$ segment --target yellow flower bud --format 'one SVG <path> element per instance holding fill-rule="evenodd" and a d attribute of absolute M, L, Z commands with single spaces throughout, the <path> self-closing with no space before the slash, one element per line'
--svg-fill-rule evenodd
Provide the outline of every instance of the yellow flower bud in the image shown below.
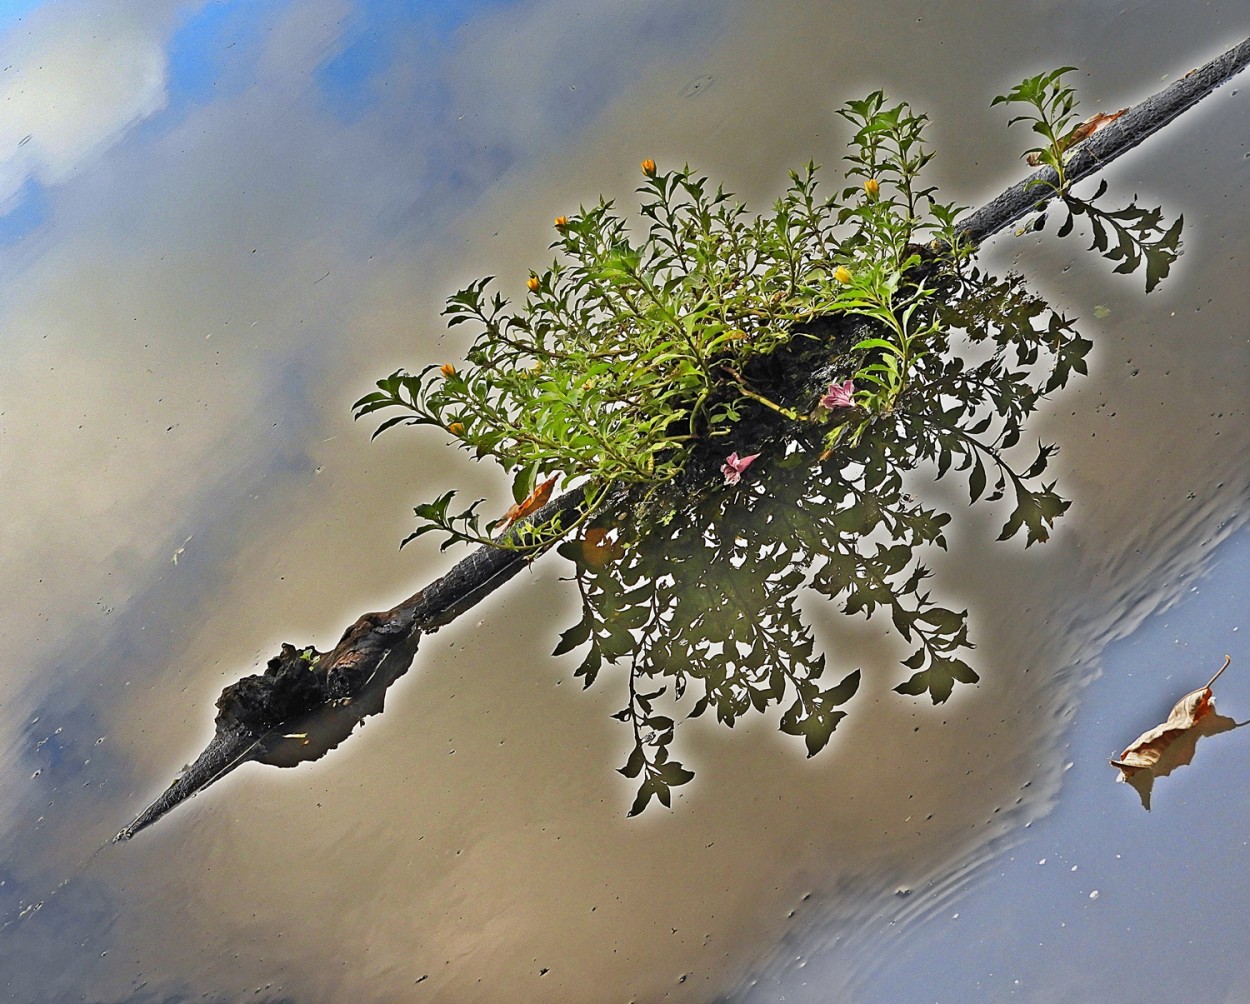
<path fill-rule="evenodd" d="M 560 230 L 568 226 L 568 218 L 564 216 L 557 216 L 554 221 L 554 226 Z"/>
<path fill-rule="evenodd" d="M 448 427 L 448 431 L 455 436 L 459 436 L 463 434 L 465 430 L 463 423 L 459 422 L 452 422 Z"/>
<path fill-rule="evenodd" d="M 531 275 L 527 281 L 527 287 L 532 292 L 537 292 L 540 286 L 540 279 L 535 275 Z"/>
<path fill-rule="evenodd" d="M 441 365 L 440 372 L 444 378 L 450 378 L 455 375 L 456 371 L 454 366 L 449 363 Z"/>
<path fill-rule="evenodd" d="M 874 178 L 869 178 L 864 183 L 864 188 L 869 198 L 874 200 L 878 198 L 880 189 L 880 183 Z"/>
<path fill-rule="evenodd" d="M 641 162 L 641 169 L 645 176 L 652 177 L 657 173 L 657 165 L 653 159 L 647 158 Z"/>
<path fill-rule="evenodd" d="M 837 282 L 844 284 L 850 283 L 852 279 L 852 275 L 849 269 L 844 266 L 839 266 L 834 273 L 834 277 Z"/>

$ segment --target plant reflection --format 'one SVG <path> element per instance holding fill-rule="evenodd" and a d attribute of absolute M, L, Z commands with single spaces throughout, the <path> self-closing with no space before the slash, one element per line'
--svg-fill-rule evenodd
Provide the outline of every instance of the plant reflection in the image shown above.
<path fill-rule="evenodd" d="M 745 442 L 720 443 L 693 459 L 683 484 L 640 505 L 628 497 L 558 549 L 572 563 L 582 602 L 582 619 L 562 635 L 555 654 L 582 651 L 577 677 L 590 687 L 608 664 L 626 664 L 627 705 L 616 715 L 633 732 L 633 748 L 620 772 L 640 781 L 631 814 L 641 812 L 653 798 L 670 805 L 671 788 L 688 782 L 694 774 L 669 754 L 678 714 L 695 718 L 710 711 L 728 727 L 749 713 L 780 709 L 780 731 L 803 739 L 809 757 L 824 749 L 861 681 L 860 669 L 847 667 L 826 677 L 826 659 L 799 607 L 800 592 L 807 587 L 835 602 L 842 613 L 870 618 L 880 611 L 913 651 L 901 662 L 912 674 L 895 690 L 944 702 L 958 683 L 974 683 L 966 611 L 951 609 L 931 595 L 924 557 L 933 548 L 945 548 L 950 512 L 910 494 L 925 483 L 960 473 L 972 501 L 1001 502 L 1009 511 L 999 539 L 1023 534 L 1026 546 L 1047 540 L 1053 523 L 1070 505 L 1042 477 L 1055 447 L 1022 445 L 1023 425 L 1045 394 L 1058 390 L 1084 368 L 1092 344 L 1015 277 L 996 279 L 974 270 L 950 280 L 944 298 L 935 298 L 940 344 L 931 344 L 894 412 L 870 424 L 859 438 L 821 456 L 822 436 L 787 423 Z M 805 357 L 808 341 L 796 338 L 792 352 L 752 378 L 779 393 L 796 372 L 835 382 L 864 362 L 843 353 L 825 370 Z M 732 446 L 739 455 L 762 454 L 736 485 L 723 485 L 715 467 Z M 834 345 L 856 345 L 859 337 L 834 331 Z M 819 351 L 827 362 L 830 331 L 822 331 Z"/>
<path fill-rule="evenodd" d="M 1183 227 L 1183 214 L 1168 226 L 1160 207 L 1148 209 L 1138 205 L 1135 199 L 1122 209 L 1106 210 L 1095 204 L 1107 191 L 1107 182 L 1103 180 L 1090 200 L 1079 199 L 1069 193 L 1063 193 L 1061 204 L 1067 214 L 1058 231 L 1058 237 L 1066 237 L 1071 233 L 1078 218 L 1085 217 L 1092 231 L 1090 250 L 1118 263 L 1114 271 L 1121 274 L 1130 274 L 1145 266 L 1145 292 L 1150 293 L 1167 276 L 1181 252 L 1181 234 Z M 1044 227 L 1047 214 L 1042 213 L 1034 226 L 1039 231 Z"/>
<path fill-rule="evenodd" d="M 917 326 L 935 325 L 894 408 L 870 420 L 852 403 L 850 376 L 871 364 L 873 324 L 854 316 L 819 317 L 799 327 L 791 343 L 747 366 L 743 378 L 764 394 L 815 417 L 832 403 L 843 434 L 830 436 L 828 422 L 793 422 L 762 408 L 730 435 L 697 448 L 679 479 L 657 489 L 617 490 L 578 535 L 557 548 L 572 563 L 583 610 L 579 622 L 563 633 L 554 654 L 581 653 L 576 675 L 589 688 L 609 665 L 624 668 L 625 706 L 614 716 L 632 729 L 632 749 L 620 771 L 639 784 L 630 815 L 643 811 L 653 798 L 668 807 L 672 789 L 690 781 L 695 774 L 670 754 L 678 719 L 712 714 L 729 728 L 745 715 L 778 710 L 780 731 L 802 739 L 809 757 L 825 748 L 861 682 L 861 669 L 846 666 L 826 677 L 826 660 L 799 605 L 804 590 L 823 596 L 845 614 L 870 618 L 879 612 L 912 650 L 900 663 L 911 673 L 895 691 L 944 703 L 959 683 L 976 683 L 966 611 L 953 609 L 932 596 L 925 556 L 946 545 L 951 512 L 924 497 L 926 486 L 958 473 L 972 503 L 997 504 L 1006 514 L 998 540 L 1023 535 L 1025 546 L 1047 542 L 1053 525 L 1071 505 L 1044 476 L 1056 446 L 1024 441 L 1025 424 L 1044 398 L 1085 372 L 1091 342 L 1014 275 L 999 279 L 969 265 L 952 274 L 932 268 L 947 259 L 915 247 L 920 263 L 904 281 L 931 286 L 936 295 L 921 299 Z M 1065 195 L 1069 217 L 1059 233 L 1068 235 L 1078 214 L 1092 220 L 1095 245 L 1122 273 L 1146 266 L 1148 291 L 1165 276 L 1180 250 L 1181 220 L 1165 230 L 1159 210 L 1103 210 Z M 385 690 L 407 667 L 408 652 L 346 704 L 295 719 L 297 735 L 272 735 L 249 757 L 284 766 L 324 755 L 365 716 L 379 712 Z"/>

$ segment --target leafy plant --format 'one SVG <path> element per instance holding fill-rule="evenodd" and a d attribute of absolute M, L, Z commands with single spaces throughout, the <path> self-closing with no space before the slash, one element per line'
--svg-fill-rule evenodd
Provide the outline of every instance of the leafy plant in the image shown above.
<path fill-rule="evenodd" d="M 1025 449 L 1021 442 L 1024 424 L 1043 398 L 1083 371 L 1091 344 L 1014 277 L 998 281 L 972 269 L 925 306 L 923 322 L 938 332 L 894 413 L 871 425 L 855 443 L 844 442 L 826 464 L 810 462 L 824 435 L 820 427 L 775 421 L 771 429 L 752 429 L 772 446 L 732 490 L 700 491 L 717 456 L 697 452 L 680 481 L 645 508 L 626 503 L 602 511 L 581 535 L 560 545 L 559 553 L 571 561 L 582 599 L 582 618 L 562 634 L 555 655 L 582 651 L 575 677 L 590 687 L 608 665 L 626 667 L 629 700 L 616 717 L 630 726 L 634 743 L 622 773 L 640 781 L 631 813 L 641 812 L 653 798 L 669 805 L 671 789 L 694 776 L 671 752 L 678 719 L 711 713 L 730 728 L 744 716 L 778 707 L 780 731 L 802 738 L 809 757 L 826 747 L 860 681 L 860 670 L 845 666 L 832 686 L 824 680 L 825 661 L 800 610 L 803 590 L 821 593 L 851 617 L 885 616 L 911 649 L 901 665 L 910 672 L 895 690 L 945 702 L 958 684 L 975 682 L 966 614 L 933 598 L 923 557 L 930 547 L 944 548 L 951 514 L 915 499 L 930 472 L 939 480 L 960 472 L 971 499 L 1006 504 L 1003 538 L 1023 532 L 1027 544 L 1042 541 L 1068 506 L 1042 478 L 1054 448 Z M 813 366 L 830 343 L 861 344 L 848 318 L 821 343 L 794 343 L 782 351 L 799 371 Z"/>
<path fill-rule="evenodd" d="M 915 326 L 915 307 L 933 291 L 906 278 L 921 262 L 919 237 L 958 247 L 953 228 L 957 207 L 939 204 L 916 180 L 930 156 L 920 140 L 922 122 L 905 104 L 888 108 L 880 91 L 842 110 L 857 127 L 847 179 L 865 178 L 837 199 L 820 197 L 816 165 L 790 174 L 790 185 L 770 214 L 754 218 L 725 191 L 687 168 L 664 173 L 645 160 L 640 215 L 647 222 L 646 239 L 636 242 L 610 200 L 555 221 L 560 258 L 527 279 L 528 296 L 518 311 L 483 278 L 450 297 L 446 311 L 451 327 L 471 322 L 478 330 L 463 370 L 449 364 L 393 373 L 354 406 L 357 418 L 386 409 L 398 409 L 374 434 L 398 424 L 433 425 L 446 430 L 477 458 L 491 457 L 512 477 L 514 498 L 522 500 L 541 477 L 587 483 L 595 501 L 610 484 L 660 485 L 682 471 L 693 445 L 723 438 L 747 410 L 770 409 L 797 423 L 832 423 L 829 410 L 787 406 L 769 398 L 744 375 L 754 359 L 770 355 L 793 338 L 798 327 L 817 317 L 838 313 L 864 314 L 882 327 L 857 348 L 866 356 L 855 374 L 857 432 L 895 406 L 930 329 Z M 487 541 L 500 520 L 480 526 L 475 507 L 451 515 L 451 494 L 416 508 L 424 531 L 439 530 L 450 540 Z M 539 537 L 524 545 L 539 548 L 550 539 Z"/>
<path fill-rule="evenodd" d="M 1074 147 L 1102 127 L 1118 119 L 1125 110 L 1110 114 L 1097 113 L 1074 125 L 1077 102 L 1074 89 L 1062 81 L 1063 75 L 1076 69 L 1064 67 L 1025 79 L 1007 94 L 994 97 L 992 104 L 1026 104 L 1033 110 L 1009 120 L 1008 126 L 1020 121 L 1032 122 L 1032 129 L 1046 141 L 1022 155 L 1033 165 L 1050 166 L 1058 177 L 1054 183 L 1040 180 L 1033 183 L 1050 185 L 1068 213 L 1057 234 L 1063 238 L 1072 232 L 1077 217 L 1086 217 L 1094 234 L 1090 249 L 1117 263 L 1116 273 L 1131 273 L 1145 263 L 1145 289 L 1149 294 L 1167 274 L 1179 255 L 1183 216 L 1166 226 L 1160 209 L 1139 208 L 1135 200 L 1120 210 L 1105 210 L 1095 204 L 1106 193 L 1107 183 L 1103 180 L 1091 200 L 1078 199 L 1072 194 L 1066 165 Z M 1045 224 L 1047 213 L 1040 214 L 1033 227 L 1039 231 Z"/>
<path fill-rule="evenodd" d="M 1026 547 L 1044 541 L 1070 504 L 1043 478 L 1055 446 L 1023 446 L 1024 425 L 1044 397 L 1085 371 L 1090 343 L 1013 277 L 996 280 L 974 267 L 954 225 L 960 209 L 940 202 L 920 176 L 932 156 L 922 140 L 926 118 L 877 91 L 839 111 L 854 129 L 842 191 L 824 197 L 814 163 L 795 173 L 770 212 L 758 217 L 688 167 L 666 173 L 644 160 L 639 239 L 608 200 L 555 220 L 557 259 L 526 279 L 527 296 L 515 309 L 484 277 L 448 299 L 448 325 L 476 328 L 463 368 L 447 363 L 389 375 L 355 405 L 356 417 L 391 411 L 374 435 L 399 424 L 439 426 L 477 459 L 491 458 L 512 478 L 514 507 L 483 526 L 476 503 L 454 513 L 452 491 L 415 508 L 420 524 L 404 543 L 424 534 L 538 552 L 562 538 L 582 597 L 582 617 L 560 639 L 556 655 L 583 650 L 575 676 L 591 686 L 606 666 L 626 664 L 628 700 L 616 717 L 631 727 L 633 745 L 621 772 L 639 783 L 631 815 L 691 780 L 694 773 L 670 754 L 679 715 L 713 713 L 723 725 L 778 707 L 780 730 L 803 739 L 809 756 L 826 747 L 862 677 L 851 667 L 831 686 L 797 600 L 802 590 L 821 592 L 850 616 L 884 615 L 911 649 L 898 692 L 945 702 L 958 684 L 975 682 L 966 614 L 933 598 L 923 554 L 945 546 L 950 514 L 914 498 L 924 481 L 962 475 L 971 501 L 1003 506 L 1002 540 L 1023 534 Z M 1055 169 L 1070 216 L 1085 213 L 1095 231 L 1094 246 L 1129 270 L 1146 262 L 1148 289 L 1165 274 L 1179 242 L 1180 222 L 1163 234 L 1158 211 L 1107 212 L 1070 198 L 1063 167 L 1075 102 L 1061 69 L 1029 79 L 994 102 L 1023 101 L 1044 144 L 1032 152 Z M 586 499 L 571 523 L 533 519 L 558 482 L 582 488 Z"/>
<path fill-rule="evenodd" d="M 1063 82 L 1063 75 L 1076 71 L 1075 67 L 1065 66 L 1023 80 L 1005 95 L 998 95 L 991 101 L 991 106 L 1013 103 L 1029 105 L 1033 110 L 1009 119 L 1008 126 L 1022 121 L 1031 123 L 1032 131 L 1041 137 L 1044 143 L 1027 151 L 1024 156 L 1032 162 L 1052 168 L 1057 176 L 1056 190 L 1061 193 L 1067 190 L 1068 184 L 1065 168 L 1065 155 L 1070 146 L 1077 101 L 1074 88 Z"/>

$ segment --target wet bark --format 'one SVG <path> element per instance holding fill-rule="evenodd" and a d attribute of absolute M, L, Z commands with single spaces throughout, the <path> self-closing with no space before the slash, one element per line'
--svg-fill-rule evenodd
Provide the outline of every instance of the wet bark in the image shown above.
<path fill-rule="evenodd" d="M 389 610 L 365 614 L 348 628 L 335 648 L 326 654 L 285 644 L 261 675 L 249 676 L 226 688 L 217 702 L 216 732 L 205 751 L 153 802 L 117 835 L 116 840 L 127 840 L 184 801 L 248 760 L 287 766 L 322 755 L 351 733 L 363 718 L 381 711 L 386 688 L 409 668 L 421 635 L 439 629 L 505 583 L 537 556 L 485 545 L 472 553 L 442 577 Z M 1250 38 L 1144 101 L 1079 145 L 1066 166 L 1070 181 L 1090 176 L 1155 133 L 1250 63 Z M 1055 196 L 1056 174 L 1043 167 L 958 223 L 957 229 L 976 246 Z M 527 521 L 539 525 L 580 512 L 585 502 L 580 489 L 574 489 L 540 509 Z M 791 375 L 802 374 L 802 392 L 825 376 L 804 365 L 790 366 Z"/>
<path fill-rule="evenodd" d="M 364 614 L 349 626 L 334 649 L 325 653 L 284 644 L 280 653 L 268 662 L 265 674 L 248 676 L 225 688 L 217 702 L 216 731 L 208 747 L 165 791 L 114 838 L 127 840 L 182 802 L 249 760 L 289 766 L 321 755 L 348 735 L 363 718 L 381 711 L 385 689 L 409 668 L 421 636 L 452 621 L 525 568 L 534 556 L 496 546 L 481 546 L 446 574 L 389 610 Z M 544 506 L 528 522 L 540 525 L 579 511 L 584 499 L 579 487 Z M 500 542 L 517 539 L 515 527 Z"/>

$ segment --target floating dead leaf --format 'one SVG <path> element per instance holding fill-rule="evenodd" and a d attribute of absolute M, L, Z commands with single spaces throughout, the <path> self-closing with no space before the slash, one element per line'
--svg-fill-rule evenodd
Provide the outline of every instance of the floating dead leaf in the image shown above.
<path fill-rule="evenodd" d="M 505 514 L 501 522 L 501 527 L 505 530 L 517 521 L 531 514 L 544 506 L 550 499 L 558 475 L 553 475 L 534 489 L 523 501 L 510 507 Z"/>
<path fill-rule="evenodd" d="M 1061 154 L 1065 154 L 1072 148 L 1126 113 L 1128 109 L 1124 108 L 1114 113 L 1096 113 L 1080 123 L 1058 140 L 1059 149 Z M 1026 157 L 1026 161 L 1030 166 L 1039 167 L 1042 163 L 1039 153 L 1033 152 Z"/>
<path fill-rule="evenodd" d="M 1118 756 L 1109 761 L 1121 771 L 1118 781 L 1130 783 L 1138 792 L 1146 809 L 1150 809 L 1150 792 L 1156 778 L 1166 776 L 1175 769 L 1191 762 L 1199 738 L 1230 730 L 1238 726 L 1234 720 L 1216 713 L 1211 688 L 1214 683 L 1232 662 L 1227 655 L 1224 664 L 1205 686 L 1187 694 L 1176 703 L 1165 722 L 1143 733 Z"/>

